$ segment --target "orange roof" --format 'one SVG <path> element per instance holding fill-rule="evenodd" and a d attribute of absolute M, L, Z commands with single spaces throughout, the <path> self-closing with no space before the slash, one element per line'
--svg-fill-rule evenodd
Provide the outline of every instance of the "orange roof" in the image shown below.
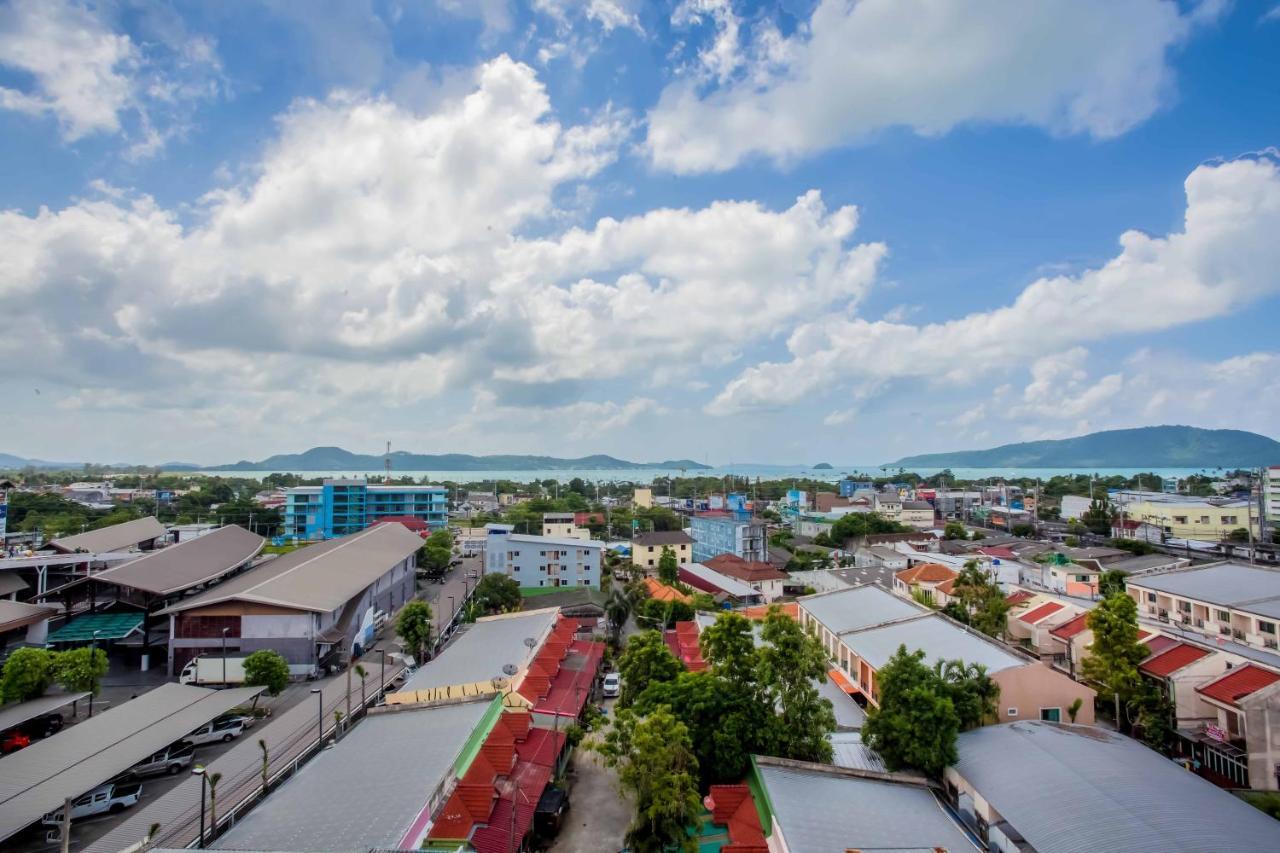
<path fill-rule="evenodd" d="M 744 784 L 732 785 L 712 785 L 708 791 L 712 807 L 712 823 L 727 826 L 730 843 L 722 849 L 739 853 L 755 852 L 767 853 L 768 849 L 759 815 L 750 788 Z"/>
<path fill-rule="evenodd" d="M 934 589 L 946 595 L 954 595 L 954 585 L 956 581 L 956 578 L 952 578 L 938 584 Z"/>
<path fill-rule="evenodd" d="M 1145 673 L 1159 677 L 1165 677 L 1186 666 L 1209 655 L 1209 651 L 1184 643 L 1180 643 L 1163 652 L 1148 658 L 1138 667 Z"/>
<path fill-rule="evenodd" d="M 917 583 L 936 583 L 957 578 L 958 573 L 946 566 L 935 563 L 926 563 L 897 572 L 896 577 L 909 585 Z"/>
<path fill-rule="evenodd" d="M 1083 612 L 1069 620 L 1056 627 L 1051 629 L 1050 634 L 1061 639 L 1070 639 L 1089 629 L 1087 623 L 1089 612 Z"/>
<path fill-rule="evenodd" d="M 1063 609 L 1063 605 L 1057 602 L 1047 602 L 1018 617 L 1021 622 L 1033 625 L 1047 617 Z"/>
<path fill-rule="evenodd" d="M 833 667 L 828 673 L 830 680 L 847 693 L 856 693 L 860 692 L 856 687 L 841 670 Z"/>
<path fill-rule="evenodd" d="M 1015 606 L 1034 598 L 1036 594 L 1026 590 L 1018 590 L 1006 597 L 1006 602 L 1012 606 Z"/>
<path fill-rule="evenodd" d="M 750 606 L 738 612 L 749 619 L 761 621 L 766 618 L 771 608 L 777 608 L 782 615 L 787 616 L 793 619 L 798 619 L 799 605 L 794 602 L 784 602 L 775 604 Z"/>
<path fill-rule="evenodd" d="M 1197 688 L 1197 692 L 1207 697 L 1226 704 L 1234 705 L 1241 699 L 1280 680 L 1280 675 L 1250 664 L 1230 670 L 1226 675 L 1211 683 Z"/>
<path fill-rule="evenodd" d="M 660 602 L 679 601 L 687 603 L 691 601 L 691 597 L 670 586 L 663 583 L 652 577 L 644 577 L 643 582 L 650 597 Z"/>

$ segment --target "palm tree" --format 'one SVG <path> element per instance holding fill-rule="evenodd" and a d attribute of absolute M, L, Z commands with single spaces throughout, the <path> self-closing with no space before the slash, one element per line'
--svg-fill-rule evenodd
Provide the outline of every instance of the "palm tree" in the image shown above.
<path fill-rule="evenodd" d="M 269 779 L 269 751 L 265 739 L 259 737 L 258 744 L 262 753 L 262 759 L 261 770 L 263 795 L 265 796 L 267 792 Z"/>
<path fill-rule="evenodd" d="M 216 788 L 222 777 L 222 773 L 215 772 L 205 774 L 208 786 L 209 798 L 210 823 L 211 835 L 216 835 L 217 820 L 216 813 Z"/>
<path fill-rule="evenodd" d="M 365 680 L 367 676 L 367 672 L 360 663 L 354 666 L 354 673 L 360 678 L 361 694 L 361 702 L 362 708 L 365 704 L 366 698 L 366 693 Z"/>
<path fill-rule="evenodd" d="M 975 688 L 974 692 L 981 710 L 981 721 L 985 723 L 990 720 L 996 720 L 998 712 L 998 701 L 1000 694 L 1000 687 L 987 673 L 987 666 L 980 664 L 972 664 L 967 668 L 966 676 L 973 683 Z"/>
<path fill-rule="evenodd" d="M 635 601 L 632 595 L 626 589 L 615 587 L 611 591 L 603 607 L 610 622 L 612 643 L 616 648 L 619 643 L 622 628 L 630 617 L 634 609 Z"/>

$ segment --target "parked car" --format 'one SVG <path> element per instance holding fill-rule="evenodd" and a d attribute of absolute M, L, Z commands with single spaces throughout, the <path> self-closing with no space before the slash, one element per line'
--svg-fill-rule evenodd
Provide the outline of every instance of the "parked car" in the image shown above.
<path fill-rule="evenodd" d="M 243 733 L 244 728 L 239 719 L 233 720 L 214 720 L 198 728 L 183 738 L 196 746 L 219 742 L 229 742 Z"/>
<path fill-rule="evenodd" d="M 95 815 L 110 813 L 114 814 L 134 805 L 139 801 L 142 788 L 140 783 L 128 783 L 112 782 L 101 786 L 73 801 L 71 814 L 72 821 Z M 45 815 L 42 821 L 45 825 L 57 826 L 63 821 L 63 809 L 59 808 Z"/>
<path fill-rule="evenodd" d="M 30 745 L 31 741 L 30 737 L 18 729 L 13 729 L 4 733 L 0 740 L 0 754 L 9 754 L 25 748 Z"/>
<path fill-rule="evenodd" d="M 544 839 L 554 838 L 560 830 L 565 816 L 570 809 L 570 799 L 568 793 L 564 789 L 548 786 L 540 797 L 535 809 L 534 818 L 534 829 L 539 838 Z"/>
<path fill-rule="evenodd" d="M 603 683 L 603 695 L 608 698 L 615 698 L 620 695 L 621 685 L 621 675 L 617 672 L 610 672 L 605 677 Z"/>
<path fill-rule="evenodd" d="M 479 577 L 479 573 L 475 570 L 471 570 L 466 573 L 466 577 L 469 579 L 475 579 Z"/>
<path fill-rule="evenodd" d="M 251 715 L 232 712 L 228 712 L 220 716 L 213 721 L 216 723 L 239 721 L 243 730 L 251 729 L 257 719 Z"/>
<path fill-rule="evenodd" d="M 133 778 L 140 778 L 145 776 L 167 774 L 173 776 L 192 764 L 194 756 L 194 745 L 189 741 L 183 740 L 153 754 L 126 771 L 126 775 Z"/>
<path fill-rule="evenodd" d="M 59 713 L 52 713 L 39 716 L 25 722 L 20 727 L 25 734 L 33 738 L 43 738 L 48 737 L 62 730 L 65 722 L 63 716 Z"/>

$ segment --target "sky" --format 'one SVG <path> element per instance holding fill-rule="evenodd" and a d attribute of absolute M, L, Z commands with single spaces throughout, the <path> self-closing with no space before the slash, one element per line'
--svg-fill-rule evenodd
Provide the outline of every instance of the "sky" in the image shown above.
<path fill-rule="evenodd" d="M 49 459 L 216 463 L 334 444 L 359 452 L 529 453 L 736 463 L 879 463 L 910 455 L 1166 422 L 1280 434 L 1280 7 L 1275 0 L 668 0 L 226 0 L 206 2 L 0 0 L 0 452 Z"/>

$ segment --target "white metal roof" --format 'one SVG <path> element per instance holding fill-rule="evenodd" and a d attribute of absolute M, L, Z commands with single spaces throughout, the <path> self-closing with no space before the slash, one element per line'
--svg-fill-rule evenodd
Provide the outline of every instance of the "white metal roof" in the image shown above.
<path fill-rule="evenodd" d="M 841 634 L 841 640 L 874 668 L 880 669 L 903 644 L 909 651 L 924 650 L 926 663 L 931 664 L 938 660 L 962 660 L 967 664 L 981 664 L 992 674 L 1007 669 L 1027 665 L 1030 661 L 1008 650 L 998 642 L 955 624 L 941 616 L 932 614 L 887 625 Z"/>
<path fill-rule="evenodd" d="M 465 627 L 436 658 L 421 666 L 400 690 L 406 692 L 482 681 L 507 675 L 502 669 L 508 665 L 521 668 L 532 658 L 555 623 L 558 613 L 555 607 L 535 611 L 485 618 Z M 526 638 L 535 642 L 532 647 L 526 644 Z"/>
<path fill-rule="evenodd" d="M 860 586 L 807 596 L 800 599 L 799 604 L 833 634 L 854 630 L 927 613 L 926 609 L 875 584 L 866 584 Z"/>
<path fill-rule="evenodd" d="M 738 598 L 745 598 L 759 596 L 759 592 L 749 585 L 737 579 L 713 570 L 700 563 L 688 563 L 680 566 L 680 570 L 686 571 L 704 581 L 716 587 L 726 594 Z"/>

